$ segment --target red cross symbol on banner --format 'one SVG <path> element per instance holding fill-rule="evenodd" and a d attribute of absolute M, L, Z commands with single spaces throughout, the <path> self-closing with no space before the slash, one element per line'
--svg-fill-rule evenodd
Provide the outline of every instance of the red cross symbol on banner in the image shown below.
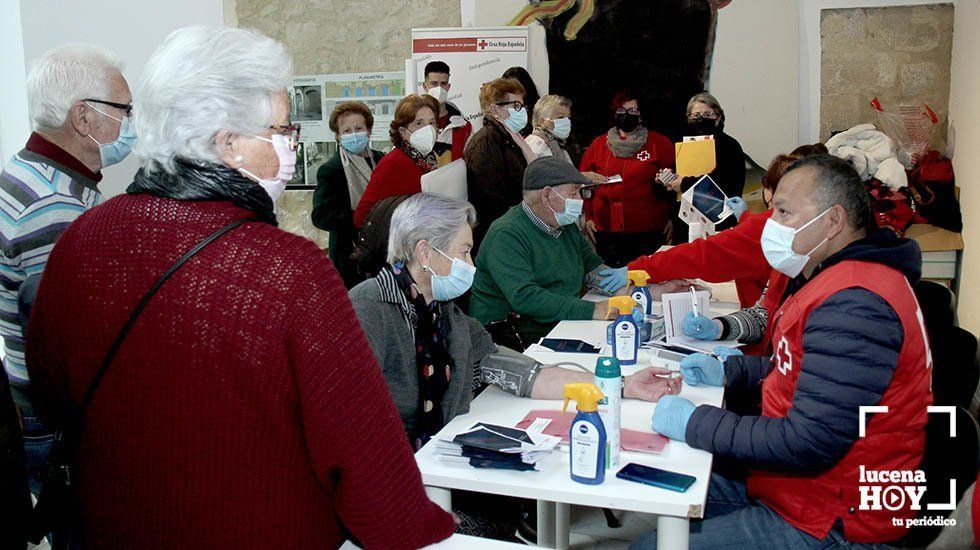
<path fill-rule="evenodd" d="M 651 156 L 649 152 L 650 151 L 644 150 L 640 151 L 637 155 L 637 159 L 640 161 L 645 161 L 649 160 Z"/>
<path fill-rule="evenodd" d="M 786 337 L 784 336 L 779 343 L 776 354 L 777 368 L 781 374 L 785 374 L 793 369 L 792 356 L 790 350 L 789 343 Z"/>
<path fill-rule="evenodd" d="M 482 50 L 486 48 L 488 43 L 485 39 L 481 39 L 478 43 L 478 49 Z"/>

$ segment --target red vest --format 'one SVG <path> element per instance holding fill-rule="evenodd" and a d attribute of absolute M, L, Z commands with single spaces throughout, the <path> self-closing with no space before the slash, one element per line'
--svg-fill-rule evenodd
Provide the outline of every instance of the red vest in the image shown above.
<path fill-rule="evenodd" d="M 826 537 L 836 520 L 842 518 L 846 539 L 857 542 L 886 542 L 903 536 L 907 531 L 904 526 L 893 526 L 892 518 L 910 518 L 915 516 L 907 498 L 905 508 L 893 512 L 884 507 L 879 511 L 861 510 L 860 465 L 867 470 L 914 471 L 920 467 L 924 449 L 927 408 L 932 402 L 931 384 L 932 362 L 921 311 L 907 279 L 897 270 L 875 263 L 856 261 L 844 261 L 827 269 L 784 302 L 772 321 L 773 367 L 762 384 L 762 412 L 765 417 L 784 418 L 790 410 L 802 364 L 802 338 L 809 314 L 833 294 L 848 288 L 864 288 L 881 297 L 892 307 L 901 321 L 904 337 L 896 369 L 880 403 L 867 404 L 889 406 L 889 412 L 872 415 L 867 424 L 865 437 L 858 439 L 843 458 L 831 468 L 818 474 L 777 473 L 757 470 L 750 472 L 747 492 L 769 506 L 795 527 L 819 539 Z"/>

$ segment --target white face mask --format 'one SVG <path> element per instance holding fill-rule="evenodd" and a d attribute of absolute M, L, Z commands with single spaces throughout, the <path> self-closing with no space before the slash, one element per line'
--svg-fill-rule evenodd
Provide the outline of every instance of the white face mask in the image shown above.
<path fill-rule="evenodd" d="M 278 174 L 272 179 L 262 179 L 244 168 L 238 169 L 241 173 L 254 180 L 268 193 L 274 203 L 283 193 L 287 184 L 294 177 L 297 152 L 291 148 L 287 136 L 280 134 L 273 134 L 271 139 L 261 136 L 252 136 L 258 139 L 272 143 L 279 160 Z"/>
<path fill-rule="evenodd" d="M 445 102 L 448 96 L 448 90 L 441 86 L 435 86 L 427 90 L 427 94 L 431 96 L 437 100 L 440 104 Z"/>
<path fill-rule="evenodd" d="M 419 152 L 424 155 L 429 154 L 433 149 L 437 137 L 435 129 L 431 125 L 427 125 L 411 133 L 409 140 L 409 144 Z"/>
<path fill-rule="evenodd" d="M 798 276 L 803 270 L 809 261 L 812 254 L 830 239 L 825 238 L 806 254 L 798 254 L 793 249 L 793 243 L 797 234 L 826 214 L 831 209 L 829 208 L 802 226 L 796 229 L 782 225 L 770 218 L 766 223 L 761 238 L 761 244 L 765 258 L 774 269 L 792 278 Z"/>
<path fill-rule="evenodd" d="M 552 131 L 553 135 L 560 140 L 564 140 L 568 138 L 570 134 L 572 126 L 571 119 L 567 117 L 553 119 L 554 128 Z"/>

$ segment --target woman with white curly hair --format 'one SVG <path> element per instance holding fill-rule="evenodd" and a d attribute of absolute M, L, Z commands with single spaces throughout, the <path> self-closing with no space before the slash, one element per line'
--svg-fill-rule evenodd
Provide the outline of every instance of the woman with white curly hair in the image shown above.
<path fill-rule="evenodd" d="M 427 499 L 396 410 L 336 270 L 314 243 L 276 228 L 273 202 L 293 173 L 298 129 L 290 123 L 286 89 L 291 77 L 291 61 L 283 45 L 252 30 L 192 26 L 172 33 L 149 60 L 136 99 L 135 117 L 142 167 L 127 193 L 85 213 L 64 233 L 50 258 L 28 328 L 27 359 L 47 413 L 57 425 L 80 428 L 65 433 L 76 452 L 71 477 L 78 503 L 77 538 L 85 548 L 294 548 L 337 547 L 349 536 L 367 548 L 418 548 L 450 536 L 454 519 Z"/>

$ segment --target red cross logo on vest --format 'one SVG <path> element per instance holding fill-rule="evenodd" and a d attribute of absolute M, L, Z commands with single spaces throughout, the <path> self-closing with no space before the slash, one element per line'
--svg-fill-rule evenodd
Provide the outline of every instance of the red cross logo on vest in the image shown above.
<path fill-rule="evenodd" d="M 780 341 L 777 349 L 776 356 L 777 368 L 781 374 L 785 375 L 787 372 L 791 371 L 793 367 L 792 360 L 792 355 L 790 351 L 789 342 L 785 335 Z"/>
<path fill-rule="evenodd" d="M 650 160 L 651 156 L 648 150 L 643 150 L 638 153 L 637 154 L 637 159 L 640 161 L 645 161 Z"/>

